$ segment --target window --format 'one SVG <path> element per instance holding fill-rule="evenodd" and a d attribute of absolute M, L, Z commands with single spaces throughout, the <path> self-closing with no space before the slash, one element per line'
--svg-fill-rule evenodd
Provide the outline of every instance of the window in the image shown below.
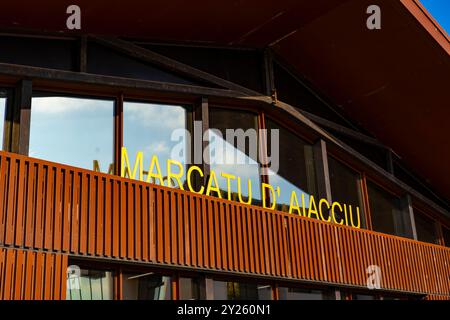
<path fill-rule="evenodd" d="M 332 157 L 328 157 L 328 161 L 330 177 L 332 200 L 344 204 L 350 205 L 352 208 L 351 213 L 352 225 L 358 225 L 357 220 L 357 207 L 359 210 L 360 227 L 365 229 L 366 225 L 364 215 L 361 188 L 361 178 L 360 174 L 350 168 Z M 338 222 L 345 218 L 345 213 L 336 211 L 335 215 Z M 349 214 L 351 209 L 347 208 Z M 349 221 L 348 225 L 350 225 Z"/>
<path fill-rule="evenodd" d="M 179 280 L 179 296 L 180 300 L 196 300 L 203 299 L 203 297 L 201 297 L 201 280 L 198 278 L 192 278 L 180 277 Z"/>
<path fill-rule="evenodd" d="M 4 125 L 5 117 L 7 100 L 6 96 L 6 92 L 0 90 L 0 150 L 3 150 L 3 143 Z"/>
<path fill-rule="evenodd" d="M 112 272 L 109 271 L 81 269 L 79 276 L 69 279 L 67 289 L 66 300 L 113 300 L 113 281 Z"/>
<path fill-rule="evenodd" d="M 181 106 L 134 102 L 125 101 L 123 108 L 123 113 L 124 117 L 123 124 L 124 129 L 123 138 L 124 142 L 130 161 L 131 171 L 135 162 L 137 151 L 143 151 L 143 167 L 144 173 L 143 180 L 147 181 L 152 156 L 157 156 L 164 182 L 162 183 L 167 186 L 167 160 L 170 159 L 178 161 L 184 165 L 182 169 L 183 173 L 180 181 L 184 186 L 186 173 L 185 166 L 187 159 L 188 136 L 186 132 L 188 118 L 186 109 Z M 162 184 L 159 179 L 153 178 L 148 182 Z M 177 182 L 171 179 L 171 186 L 175 187 L 179 187 Z M 178 168 L 173 168 L 174 173 L 180 173 Z M 135 179 L 140 179 L 137 173 Z M 151 172 L 156 173 L 156 169 Z"/>
<path fill-rule="evenodd" d="M 271 143 L 271 136 L 270 131 L 279 129 L 279 168 L 277 173 L 269 169 L 269 183 L 275 190 L 280 189 L 279 196 L 276 192 L 276 209 L 283 211 L 289 211 L 292 190 L 295 191 L 300 206 L 302 206 L 302 193 L 304 197 L 305 208 L 309 208 L 310 195 L 316 195 L 316 181 L 314 167 L 313 151 L 312 146 L 307 143 L 286 129 L 281 127 L 273 121 L 267 120 L 268 136 L 268 150 L 272 150 Z M 272 157 L 277 155 L 269 155 Z"/>
<path fill-rule="evenodd" d="M 214 300 L 272 300 L 272 289 L 270 285 L 263 285 L 252 283 L 244 283 L 234 282 L 218 281 L 214 280 Z"/>
<path fill-rule="evenodd" d="M 450 247 L 450 229 L 443 226 L 442 229 L 444 242 L 445 246 Z"/>
<path fill-rule="evenodd" d="M 381 300 L 402 300 L 402 298 L 394 296 L 381 296 Z M 403 299 L 405 299 L 404 297 Z"/>
<path fill-rule="evenodd" d="M 230 199 L 238 201 L 240 193 L 241 202 L 256 204 L 261 204 L 260 180 L 259 165 L 257 161 L 258 153 L 257 115 L 253 113 L 248 112 L 228 110 L 216 108 L 210 108 L 210 127 L 209 136 L 210 142 L 209 146 L 210 154 L 210 168 L 216 174 L 221 193 L 222 198 L 228 199 L 228 189 L 227 178 L 223 177 L 222 173 L 234 176 L 230 180 Z"/>
<path fill-rule="evenodd" d="M 308 289 L 300 288 L 296 288 L 280 287 L 278 288 L 279 298 L 281 300 L 326 300 L 328 296 L 326 292 L 321 290 Z"/>
<path fill-rule="evenodd" d="M 421 241 L 436 244 L 440 243 L 439 242 L 435 222 L 434 220 L 433 220 L 423 213 L 415 209 L 414 208 L 414 213 L 416 229 L 418 240 Z"/>
<path fill-rule="evenodd" d="M 122 279 L 123 283 L 122 290 L 123 300 L 171 300 L 172 296 L 171 283 L 171 277 L 151 272 L 142 274 L 132 273 L 126 273 L 122 274 Z"/>
<path fill-rule="evenodd" d="M 378 300 L 378 297 L 374 295 L 366 294 L 353 294 L 352 296 L 352 300 Z"/>
<path fill-rule="evenodd" d="M 403 207 L 401 199 L 379 187 L 373 183 L 369 182 L 367 184 L 373 229 L 376 231 L 394 235 L 412 238 L 412 232 L 410 219 L 406 211 Z"/>
<path fill-rule="evenodd" d="M 36 95 L 32 99 L 29 151 L 29 156 L 87 169 L 112 173 L 113 159 L 113 138 L 114 134 L 113 125 L 114 101 L 88 98 L 51 95 Z"/>

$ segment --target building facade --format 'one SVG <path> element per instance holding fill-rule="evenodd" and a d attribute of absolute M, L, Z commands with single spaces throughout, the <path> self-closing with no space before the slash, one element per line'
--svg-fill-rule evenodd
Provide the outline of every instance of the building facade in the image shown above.
<path fill-rule="evenodd" d="M 0 299 L 394 299 L 450 299 L 450 204 L 395 153 L 325 97 L 294 68 L 276 48 L 199 45 L 167 41 L 163 43 L 126 38 L 30 31 L 5 30 L 0 36 L 0 133 L 3 144 L 0 153 Z M 228 129 L 250 132 L 243 141 L 226 139 Z M 220 161 L 230 152 L 243 158 L 244 162 Z M 271 167 L 277 153 L 277 168 Z M 222 147 L 210 148 L 213 141 Z"/>

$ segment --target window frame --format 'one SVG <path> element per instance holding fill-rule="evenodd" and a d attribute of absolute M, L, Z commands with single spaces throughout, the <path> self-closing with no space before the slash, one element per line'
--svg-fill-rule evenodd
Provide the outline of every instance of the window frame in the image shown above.
<path fill-rule="evenodd" d="M 122 123 L 121 125 L 124 99 L 153 103 L 164 104 L 191 105 L 194 110 L 199 103 L 200 95 L 177 91 L 171 93 L 157 90 L 146 91 L 141 89 L 125 88 L 116 88 L 106 84 L 91 84 L 87 82 L 79 83 L 50 81 L 37 79 L 33 83 L 33 91 L 41 91 L 58 94 L 77 95 L 83 97 L 109 98 L 115 100 L 114 129 L 114 142 L 115 150 L 119 150 L 123 140 Z M 399 196 L 410 193 L 407 185 L 393 180 L 384 181 L 383 178 L 387 171 L 375 167 L 357 152 L 353 153 L 339 147 L 339 139 L 334 141 L 327 141 L 327 154 L 332 156 L 359 173 L 363 175 L 363 192 L 365 216 L 368 230 L 373 230 L 371 220 L 372 216 L 368 202 L 367 180 L 371 181 L 394 195 Z M 229 109 L 249 111 L 258 113 L 258 129 L 266 128 L 265 123 L 266 119 L 270 119 L 278 124 L 283 123 L 282 127 L 289 130 L 303 140 L 311 144 L 317 139 L 317 133 L 311 131 L 301 120 L 288 118 L 286 114 L 279 114 L 268 106 L 253 101 L 247 102 L 234 98 L 218 98 L 212 97 L 207 103 L 207 108 L 214 107 L 220 107 Z M 7 80 L 0 81 L 1 88 L 17 90 L 17 81 Z M 411 194 L 412 202 L 420 201 L 427 205 L 438 206 L 432 201 L 427 198 L 422 199 L 416 197 L 421 193 L 418 192 Z M 261 182 L 268 183 L 265 175 L 260 175 Z M 119 166 L 115 166 L 115 174 L 120 175 Z M 445 220 L 443 216 L 439 219 L 442 224 L 447 225 Z M 116 151 L 117 155 L 114 164 L 120 159 L 120 154 Z M 228 102 L 218 102 L 224 100 Z"/>
<path fill-rule="evenodd" d="M 339 157 L 332 153 L 327 153 L 328 157 L 332 157 L 333 159 L 349 169 L 355 173 L 359 175 L 359 179 L 358 185 L 360 189 L 361 195 L 361 204 L 363 211 L 364 217 L 366 224 L 365 230 L 373 230 L 372 225 L 372 221 L 370 211 L 370 206 L 368 202 L 369 200 L 368 196 L 367 183 L 365 172 L 362 171 L 358 168 L 347 162 L 346 162 Z M 333 191 L 331 187 L 331 180 L 330 182 L 331 197 L 333 201 Z M 328 166 L 329 175 L 331 174 L 329 164 Z"/>

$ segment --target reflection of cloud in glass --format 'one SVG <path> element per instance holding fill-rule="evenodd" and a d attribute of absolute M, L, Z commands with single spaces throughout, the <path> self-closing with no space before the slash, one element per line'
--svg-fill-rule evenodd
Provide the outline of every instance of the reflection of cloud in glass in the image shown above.
<path fill-rule="evenodd" d="M 229 142 L 224 139 L 224 137 L 213 130 L 209 130 L 209 136 L 210 160 L 210 164 L 214 164 L 218 165 L 222 164 L 227 165 L 248 164 L 253 165 L 257 165 L 257 162 L 250 157 L 246 155 L 246 153 L 234 147 L 234 144 Z"/>
<path fill-rule="evenodd" d="M 33 97 L 32 102 L 29 155 L 35 157 L 88 169 L 93 169 L 93 161 L 98 160 L 102 171 L 107 172 L 109 166 L 113 161 L 113 120 L 114 102 L 110 100 L 103 100 L 67 97 L 50 97 Z"/>
<path fill-rule="evenodd" d="M 212 170 L 214 170 L 217 176 L 219 185 L 222 190 L 227 190 L 227 179 L 220 175 L 222 172 L 236 176 L 236 179 L 232 180 L 231 179 L 230 188 L 232 192 L 238 192 L 238 186 L 237 177 L 241 177 L 241 194 L 244 196 L 248 196 L 248 180 L 251 179 L 252 199 L 261 199 L 260 184 L 259 167 L 258 163 L 249 157 L 243 152 L 236 148 L 231 144 L 226 141 L 219 135 L 212 131 L 210 131 L 210 141 L 216 141 L 215 148 L 210 149 L 210 165 Z M 244 159 L 244 164 L 237 163 L 239 159 Z"/>
<path fill-rule="evenodd" d="M 292 191 L 295 191 L 297 196 L 299 206 L 302 207 L 301 197 L 302 193 L 304 194 L 305 204 L 305 208 L 309 208 L 310 195 L 306 192 L 281 176 L 272 172 L 269 178 L 270 185 L 276 190 L 277 187 L 280 187 L 280 196 L 277 195 L 276 201 L 278 205 L 285 204 L 290 205 L 290 200 Z"/>
<path fill-rule="evenodd" d="M 173 158 L 170 151 L 180 142 L 171 140 L 172 133 L 176 129 L 185 129 L 186 125 L 186 111 L 183 107 L 179 106 L 131 102 L 124 102 L 124 145 L 127 149 L 130 160 L 130 165 L 133 166 L 137 152 L 141 150 L 144 154 L 143 165 L 146 172 L 149 168 L 152 155 L 157 155 L 163 176 L 167 175 L 167 160 Z M 186 164 L 186 155 L 183 157 L 176 157 L 176 160 Z M 185 169 L 184 172 L 182 181 L 185 180 Z M 183 137 L 185 142 L 187 137 Z M 148 178 L 144 175 L 144 179 Z M 179 170 L 175 167 L 174 170 Z"/>
<path fill-rule="evenodd" d="M 68 300 L 113 300 L 113 289 L 112 276 L 110 271 L 103 272 L 101 271 L 93 271 L 83 270 L 86 274 L 79 277 L 79 289 L 69 289 L 68 287 L 66 298 Z"/>
<path fill-rule="evenodd" d="M 125 102 L 127 111 L 127 119 L 135 125 L 142 127 L 150 128 L 154 129 L 171 130 L 185 127 L 185 116 L 184 112 L 178 112 L 183 107 L 166 105 L 145 103 L 129 102 Z"/>
<path fill-rule="evenodd" d="M 83 112 L 85 115 L 98 113 L 99 109 L 109 110 L 110 106 L 102 103 L 102 100 L 98 100 L 78 98 L 58 97 L 34 97 L 33 100 L 33 105 L 35 109 L 32 111 L 37 115 L 43 114 L 46 115 L 57 115 L 55 114 L 65 115 L 71 113 L 76 113 Z"/>

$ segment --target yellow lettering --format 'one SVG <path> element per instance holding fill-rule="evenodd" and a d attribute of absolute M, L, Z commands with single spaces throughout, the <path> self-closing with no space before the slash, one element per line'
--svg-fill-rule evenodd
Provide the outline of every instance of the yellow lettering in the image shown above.
<path fill-rule="evenodd" d="M 320 220 L 316 204 L 313 195 L 310 195 L 309 207 L 308 214 L 308 218 L 311 218 L 311 215 L 314 214 L 315 214 L 316 218 Z"/>
<path fill-rule="evenodd" d="M 227 179 L 227 186 L 228 200 L 231 200 L 231 179 L 235 179 L 237 178 L 233 175 L 225 173 L 221 173 L 221 176 Z"/>
<path fill-rule="evenodd" d="M 132 179 L 135 179 L 137 169 L 138 169 L 139 166 L 139 180 L 143 182 L 143 153 L 140 151 L 137 152 L 136 159 L 133 169 L 133 173 L 131 175 L 129 159 L 128 156 L 126 147 L 122 147 L 121 152 L 121 164 L 122 162 L 121 171 L 121 177 L 128 177 Z"/>
<path fill-rule="evenodd" d="M 349 226 L 347 225 L 349 225 L 348 221 L 347 206 L 346 204 L 343 204 L 344 211 L 345 221 L 345 225 Z"/>
<path fill-rule="evenodd" d="M 319 204 L 319 213 L 322 220 L 323 221 L 330 222 L 331 220 L 331 216 L 328 217 L 328 219 L 325 219 L 323 215 L 323 211 L 322 210 L 323 204 L 326 204 L 326 206 L 328 210 L 330 209 L 330 205 L 328 201 L 325 199 L 320 199 Z"/>
<path fill-rule="evenodd" d="M 342 206 L 337 202 L 333 202 L 331 208 L 331 209 L 332 216 L 334 223 L 342 225 L 343 224 L 343 220 L 342 217 L 340 222 L 337 222 L 335 212 L 335 206 L 336 208 L 337 206 L 342 214 Z"/>
<path fill-rule="evenodd" d="M 241 185 L 241 179 L 238 175 L 237 179 L 238 187 L 238 194 L 239 202 L 243 203 L 244 204 L 251 204 L 252 200 L 252 188 L 251 181 L 252 180 L 248 179 L 248 201 L 246 202 L 244 202 L 242 198 Z"/>
<path fill-rule="evenodd" d="M 206 195 L 209 196 L 211 192 L 211 191 L 215 191 L 218 195 L 219 198 L 223 198 L 222 197 L 219 186 L 217 180 L 215 172 L 212 170 L 211 170 L 206 191 Z M 213 187 L 212 182 L 214 182 L 214 186 Z"/>
<path fill-rule="evenodd" d="M 298 215 L 302 215 L 302 213 L 299 205 L 297 196 L 295 191 L 292 191 L 291 193 L 290 202 L 289 213 L 293 213 L 293 211 L 294 209 L 298 211 Z M 295 201 L 295 205 L 294 203 Z"/>
<path fill-rule="evenodd" d="M 262 200 L 263 206 L 264 208 L 273 209 L 271 210 L 275 209 L 276 205 L 275 191 L 274 190 L 272 186 L 268 184 L 262 183 Z M 266 190 L 267 188 L 271 193 L 271 195 L 272 203 L 270 207 L 267 207 Z"/>
<path fill-rule="evenodd" d="M 357 228 L 359 229 L 361 224 L 360 213 L 359 207 L 356 207 L 357 217 L 358 219 L 358 223 L 355 227 L 353 220 L 352 208 L 350 204 L 349 207 L 349 209 L 350 219 L 352 227 Z"/>
<path fill-rule="evenodd" d="M 184 190 L 181 180 L 181 178 L 183 175 L 183 165 L 178 161 L 170 159 L 168 159 L 167 162 L 167 173 L 168 187 L 171 187 L 171 179 L 174 178 L 177 182 L 180 187 L 181 190 Z M 179 169 L 179 173 L 173 173 L 171 167 L 172 165 L 176 165 Z"/>
<path fill-rule="evenodd" d="M 303 216 L 307 217 L 306 216 L 306 212 L 305 199 L 305 195 L 302 191 L 301 195 L 302 207 L 303 212 Z"/>
<path fill-rule="evenodd" d="M 164 187 L 164 183 L 158 159 L 156 155 L 153 155 L 151 161 L 151 163 L 149 167 L 147 179 L 147 183 L 151 181 L 151 178 L 153 178 L 153 183 L 156 183 L 156 179 L 158 179 L 160 181 L 160 185 L 163 185 Z M 153 173 L 153 169 L 156 168 L 156 173 Z"/>
<path fill-rule="evenodd" d="M 202 171 L 198 166 L 193 165 L 191 166 L 190 166 L 187 172 L 187 183 L 189 190 L 190 191 L 194 193 L 201 194 L 203 194 L 204 190 L 204 186 L 201 186 L 200 190 L 197 192 L 193 189 L 191 179 L 192 173 L 193 171 L 197 171 L 202 179 L 204 175 Z"/>

